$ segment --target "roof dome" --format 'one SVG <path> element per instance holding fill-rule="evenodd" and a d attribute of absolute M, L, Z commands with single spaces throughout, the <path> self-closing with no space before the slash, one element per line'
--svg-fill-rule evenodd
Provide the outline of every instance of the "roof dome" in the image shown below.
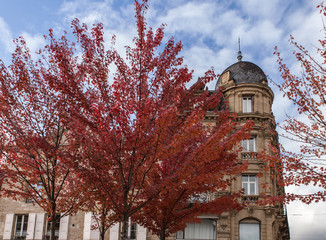
<path fill-rule="evenodd" d="M 233 80 L 235 84 L 242 83 L 261 83 L 264 81 L 265 84 L 267 84 L 267 78 L 265 74 L 260 67 L 253 63 L 245 61 L 239 61 L 225 69 L 219 78 L 216 85 L 216 89 L 221 85 L 221 81 L 224 83 L 223 78 L 227 78 L 227 81 L 232 79 Z"/>

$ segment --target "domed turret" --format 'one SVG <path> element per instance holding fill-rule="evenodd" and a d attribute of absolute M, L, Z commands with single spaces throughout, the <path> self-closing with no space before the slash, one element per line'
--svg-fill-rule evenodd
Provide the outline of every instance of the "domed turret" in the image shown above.
<path fill-rule="evenodd" d="M 239 61 L 225 69 L 219 78 L 216 85 L 216 89 L 221 85 L 225 85 L 229 83 L 237 84 L 242 83 L 258 83 L 267 84 L 267 78 L 265 74 L 260 67 L 253 63 L 245 61 Z"/>

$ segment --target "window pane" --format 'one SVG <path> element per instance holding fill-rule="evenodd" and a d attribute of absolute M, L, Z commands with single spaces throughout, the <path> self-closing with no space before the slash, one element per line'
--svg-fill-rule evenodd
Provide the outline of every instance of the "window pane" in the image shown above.
<path fill-rule="evenodd" d="M 129 238 L 132 239 L 136 239 L 136 234 L 137 224 L 135 223 L 131 223 L 130 228 L 130 234 Z"/>
<path fill-rule="evenodd" d="M 260 225 L 255 223 L 240 223 L 239 226 L 239 239 L 242 240 L 260 240 Z"/>
<path fill-rule="evenodd" d="M 243 100 L 243 112 L 246 113 L 252 112 L 252 98 L 250 97 L 244 97 Z"/>
<path fill-rule="evenodd" d="M 246 98 L 243 98 L 243 112 L 247 112 L 247 103 Z"/>
<path fill-rule="evenodd" d="M 254 150 L 255 152 L 255 146 L 254 148 L 255 142 L 254 143 L 255 139 L 253 138 L 252 137 L 249 141 L 249 151 L 253 152 Z"/>
<path fill-rule="evenodd" d="M 256 195 L 255 188 L 255 184 L 254 183 L 250 183 L 250 195 Z"/>
<path fill-rule="evenodd" d="M 193 239 L 200 240 L 215 240 L 216 238 L 216 228 L 214 224 L 214 220 L 206 219 L 202 219 L 202 222 L 200 223 L 187 224 L 187 226 L 184 231 L 184 239 L 191 240 L 195 240 Z"/>
<path fill-rule="evenodd" d="M 256 182 L 256 176 L 252 175 L 250 175 L 249 178 L 250 178 L 250 182 Z"/>
<path fill-rule="evenodd" d="M 242 145 L 243 151 L 245 151 L 246 153 L 247 149 L 247 144 L 248 140 L 244 140 L 242 141 Z"/>
<path fill-rule="evenodd" d="M 183 239 L 184 237 L 184 231 L 178 231 L 177 234 L 176 238 L 179 239 Z"/>
<path fill-rule="evenodd" d="M 22 223 L 22 218 L 23 216 L 22 215 L 18 215 L 17 217 L 16 224 L 16 232 L 19 232 L 20 234 Z"/>
<path fill-rule="evenodd" d="M 247 195 L 248 195 L 248 184 L 247 183 L 243 183 L 242 186 L 243 189 L 244 187 L 244 194 Z"/>
<path fill-rule="evenodd" d="M 246 175 L 243 175 L 242 178 L 243 183 L 244 182 L 248 182 L 248 177 L 250 176 Z"/>

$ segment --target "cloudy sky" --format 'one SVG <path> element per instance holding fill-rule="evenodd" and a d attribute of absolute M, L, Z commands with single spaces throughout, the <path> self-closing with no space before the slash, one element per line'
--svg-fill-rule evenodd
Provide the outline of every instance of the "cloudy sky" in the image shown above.
<path fill-rule="evenodd" d="M 289 35 L 293 35 L 297 41 L 313 52 L 318 44 L 318 40 L 323 36 L 322 27 L 322 19 L 316 6 L 319 1 L 303 0 L 151 0 L 147 16 L 149 25 L 155 28 L 163 23 L 167 24 L 165 32 L 167 37 L 173 36 L 178 41 L 182 41 L 184 45 L 182 53 L 184 57 L 184 63 L 194 70 L 194 80 L 212 66 L 220 73 L 227 67 L 235 62 L 238 49 L 238 37 L 241 37 L 241 50 L 243 54 L 243 60 L 253 62 L 260 66 L 268 76 L 277 82 L 280 78 L 277 70 L 276 59 L 273 55 L 274 47 L 277 45 L 288 65 L 295 71 L 301 71 L 292 54 L 293 48 L 289 44 Z M 124 46 L 132 44 L 132 39 L 135 34 L 133 0 L 58 0 L 54 1 L 34 0 L 12 0 L 2 2 L 0 9 L 0 57 L 8 65 L 13 48 L 12 39 L 20 36 L 24 36 L 31 50 L 36 51 L 44 42 L 43 35 L 48 33 L 48 29 L 52 28 L 56 34 L 62 34 L 64 30 L 70 32 L 70 23 L 75 17 L 90 25 L 97 22 L 103 22 L 106 38 L 110 39 L 113 33 L 117 36 L 117 47 L 122 50 Z M 289 218 L 291 230 L 291 239 L 298 240 L 317 240 L 326 239 L 326 230 L 324 220 L 326 216 L 326 203 L 321 203 L 308 206 L 298 203 L 288 205 Z M 295 110 L 291 106 L 271 84 L 275 94 L 273 110 L 277 121 L 282 122 L 286 113 L 295 114 Z M 208 87 L 213 90 L 215 83 L 211 83 Z"/>

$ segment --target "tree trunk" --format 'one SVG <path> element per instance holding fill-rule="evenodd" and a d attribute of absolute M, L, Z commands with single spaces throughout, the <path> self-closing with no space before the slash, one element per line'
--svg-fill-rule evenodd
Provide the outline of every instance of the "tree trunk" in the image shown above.
<path fill-rule="evenodd" d="M 128 219 L 129 221 L 128 217 L 124 216 L 122 221 L 121 223 L 122 225 L 120 235 L 120 240 L 125 240 L 127 239 L 128 223 Z"/>
<path fill-rule="evenodd" d="M 106 230 L 105 232 L 105 228 L 104 225 L 102 222 L 102 226 L 99 227 L 100 231 L 100 239 L 103 240 L 104 240 Z"/>
<path fill-rule="evenodd" d="M 165 240 L 165 229 L 162 229 L 160 236 L 160 240 Z"/>
<path fill-rule="evenodd" d="M 56 222 L 57 220 L 55 216 L 51 219 L 50 226 L 50 240 L 55 240 L 55 228 Z"/>

